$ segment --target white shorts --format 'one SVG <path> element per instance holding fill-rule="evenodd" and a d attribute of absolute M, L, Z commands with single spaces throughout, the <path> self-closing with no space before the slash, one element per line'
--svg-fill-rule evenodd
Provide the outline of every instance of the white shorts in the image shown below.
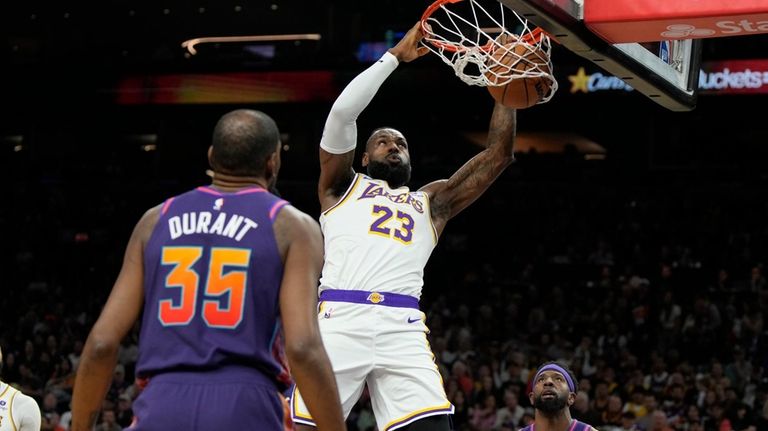
<path fill-rule="evenodd" d="M 359 399 L 366 383 L 370 393 L 373 411 L 379 431 L 389 431 L 397 429 L 424 417 L 453 413 L 453 405 L 447 400 L 442 380 L 426 337 L 428 330 L 424 321 L 425 315 L 419 309 L 390 307 L 379 305 L 324 301 L 320 303 L 319 324 L 324 343 L 337 380 L 345 419 Z M 297 389 L 293 388 L 291 400 L 291 415 L 294 422 L 307 425 L 315 425 Z"/>

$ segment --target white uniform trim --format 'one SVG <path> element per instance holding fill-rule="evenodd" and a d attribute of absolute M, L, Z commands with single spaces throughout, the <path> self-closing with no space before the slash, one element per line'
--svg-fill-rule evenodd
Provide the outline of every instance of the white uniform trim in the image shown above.
<path fill-rule="evenodd" d="M 7 384 L 0 381 L 0 431 L 39 431 L 41 426 L 41 414 L 39 406 L 35 400 Z"/>

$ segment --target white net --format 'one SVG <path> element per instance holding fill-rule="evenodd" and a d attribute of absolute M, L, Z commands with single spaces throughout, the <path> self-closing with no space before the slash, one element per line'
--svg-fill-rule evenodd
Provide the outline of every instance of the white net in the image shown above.
<path fill-rule="evenodd" d="M 531 28 L 527 20 L 497 2 L 498 9 L 481 5 L 478 0 L 439 0 L 427 9 L 422 19 L 422 27 L 425 35 L 423 44 L 450 66 L 461 80 L 470 85 L 483 86 L 503 86 L 517 79 L 533 78 L 545 80 L 549 90 L 539 103 L 548 102 L 557 90 L 557 83 L 552 74 L 553 70 L 550 56 L 551 48 L 550 38 L 538 28 Z M 505 14 L 515 18 L 507 20 Z"/>

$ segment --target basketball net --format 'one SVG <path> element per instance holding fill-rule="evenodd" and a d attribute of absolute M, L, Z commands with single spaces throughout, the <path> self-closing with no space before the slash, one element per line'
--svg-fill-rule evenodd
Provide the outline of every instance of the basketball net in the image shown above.
<path fill-rule="evenodd" d="M 533 78 L 542 78 L 549 82 L 549 91 L 539 103 L 548 102 L 557 90 L 557 83 L 552 74 L 553 69 L 550 56 L 551 50 L 551 42 L 549 36 L 539 28 L 532 29 L 526 20 L 513 11 L 506 9 L 499 1 L 498 12 L 490 13 L 476 0 L 438 0 L 427 8 L 422 17 L 421 22 L 424 35 L 424 45 L 451 67 L 459 78 L 468 85 L 485 86 L 503 86 L 516 79 Z M 505 23 L 505 11 L 514 17 Z M 465 2 L 463 9 L 459 10 L 456 3 Z M 507 29 L 514 28 L 517 34 Z"/>

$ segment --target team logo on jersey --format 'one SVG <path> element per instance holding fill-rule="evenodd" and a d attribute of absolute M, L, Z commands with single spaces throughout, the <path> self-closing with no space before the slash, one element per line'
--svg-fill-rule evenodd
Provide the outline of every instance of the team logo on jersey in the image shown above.
<path fill-rule="evenodd" d="M 221 210 L 221 207 L 222 209 L 224 203 L 224 199 L 223 198 L 219 198 L 215 200 L 213 208 L 215 210 Z"/>
<path fill-rule="evenodd" d="M 379 196 L 386 198 L 395 203 L 406 204 L 411 205 L 417 212 L 422 213 L 424 212 L 423 203 L 414 197 L 415 193 L 410 193 L 408 192 L 395 195 L 388 192 L 384 187 L 373 182 L 370 182 L 358 198 L 358 200 L 378 197 Z"/>
<path fill-rule="evenodd" d="M 379 293 L 375 292 L 373 292 L 365 299 L 373 304 L 377 304 L 382 302 L 385 300 L 385 296 Z"/>

